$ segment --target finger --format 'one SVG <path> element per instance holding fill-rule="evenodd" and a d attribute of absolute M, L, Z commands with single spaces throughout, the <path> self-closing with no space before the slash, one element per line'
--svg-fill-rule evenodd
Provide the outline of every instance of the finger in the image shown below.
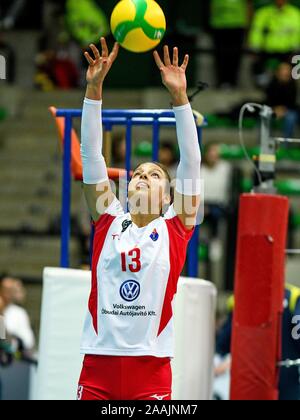
<path fill-rule="evenodd" d="M 110 57 L 112 60 L 113 61 L 117 58 L 119 50 L 119 44 L 116 42 L 114 45 L 113 49 L 110 55 Z"/>
<path fill-rule="evenodd" d="M 84 55 L 89 64 L 89 65 L 93 66 L 95 63 L 94 61 L 88 52 L 85 52 Z"/>
<path fill-rule="evenodd" d="M 170 56 L 169 52 L 169 48 L 166 44 L 164 47 L 164 60 L 165 66 L 170 66 L 171 64 Z"/>
<path fill-rule="evenodd" d="M 101 37 L 101 41 L 102 53 L 102 57 L 104 58 L 109 56 L 109 53 L 106 41 L 104 37 Z"/>
<path fill-rule="evenodd" d="M 164 66 L 164 65 L 162 61 L 158 52 L 156 51 L 155 50 L 153 54 L 154 56 L 155 61 L 157 65 L 157 66 L 159 69 L 160 71 Z"/>
<path fill-rule="evenodd" d="M 100 55 L 99 51 L 94 44 L 90 44 L 90 47 L 93 52 L 95 59 L 95 60 L 99 60 L 101 58 Z"/>
<path fill-rule="evenodd" d="M 178 57 L 178 49 L 176 46 L 173 50 L 173 65 L 177 67 L 178 65 L 179 60 Z"/>
<path fill-rule="evenodd" d="M 183 63 L 181 67 L 183 70 L 186 70 L 187 67 L 189 62 L 189 55 L 185 55 L 185 57 Z"/>

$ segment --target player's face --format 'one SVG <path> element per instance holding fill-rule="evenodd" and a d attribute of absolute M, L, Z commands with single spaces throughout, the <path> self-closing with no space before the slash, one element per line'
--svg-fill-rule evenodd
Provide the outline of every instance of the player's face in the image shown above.
<path fill-rule="evenodd" d="M 168 181 L 165 173 L 158 165 L 151 163 L 146 163 L 139 166 L 134 172 L 129 185 L 128 194 L 131 211 L 143 214 L 160 214 L 163 207 L 170 202 L 170 197 L 168 193 Z"/>

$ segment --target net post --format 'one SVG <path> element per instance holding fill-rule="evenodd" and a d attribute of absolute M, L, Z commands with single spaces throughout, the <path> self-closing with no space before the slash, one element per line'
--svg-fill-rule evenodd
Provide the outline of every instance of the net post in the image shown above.
<path fill-rule="evenodd" d="M 60 264 L 62 268 L 68 268 L 70 264 L 69 259 L 69 251 L 70 229 L 70 222 L 71 200 L 71 144 L 72 122 L 72 116 L 67 114 L 65 117 L 65 123 L 63 155 L 63 166 L 62 189 L 62 198 L 61 221 L 61 253 Z"/>
<path fill-rule="evenodd" d="M 158 117 L 155 117 L 153 121 L 153 137 L 152 154 L 152 158 L 153 162 L 158 162 L 159 160 L 159 137 L 160 125 Z"/>

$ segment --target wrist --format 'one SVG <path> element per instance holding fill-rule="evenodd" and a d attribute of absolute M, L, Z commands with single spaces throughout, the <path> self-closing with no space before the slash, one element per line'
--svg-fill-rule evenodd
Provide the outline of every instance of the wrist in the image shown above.
<path fill-rule="evenodd" d="M 102 98 L 102 91 L 103 85 L 101 82 L 100 84 L 88 83 L 87 86 L 86 92 L 86 96 L 88 99 L 97 100 L 101 100 Z"/>
<path fill-rule="evenodd" d="M 187 105 L 189 102 L 188 96 L 186 91 L 180 92 L 180 91 L 178 92 L 171 92 L 171 97 L 173 106 L 177 107 L 180 106 Z"/>

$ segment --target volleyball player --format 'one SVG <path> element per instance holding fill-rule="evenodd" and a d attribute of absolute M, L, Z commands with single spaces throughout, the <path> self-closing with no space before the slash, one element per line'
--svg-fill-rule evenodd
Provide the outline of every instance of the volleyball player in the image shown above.
<path fill-rule="evenodd" d="M 173 202 L 170 192 L 169 184 L 170 178 L 165 168 L 159 164 L 150 162 L 141 165 L 134 171 L 128 188 L 129 212 L 125 212 L 112 191 L 102 150 L 102 127 L 101 116 L 103 83 L 118 54 L 119 47 L 116 43 L 110 55 L 105 39 L 101 38 L 102 55 L 95 45 L 91 45 L 93 57 L 86 51 L 85 56 L 89 64 L 87 75 L 87 89 L 83 107 L 81 152 L 83 165 L 83 178 L 85 195 L 95 227 L 92 269 L 92 288 L 89 301 L 89 308 L 84 327 L 81 350 L 85 357 L 78 388 L 78 400 L 170 400 L 172 392 L 171 388 L 172 378 L 170 360 L 173 356 L 173 320 L 172 303 L 186 258 L 187 245 L 193 233 L 200 200 L 200 168 L 201 158 L 195 122 L 187 94 L 186 69 L 190 58 L 186 55 L 181 66 L 178 60 L 178 48 L 174 49 L 171 61 L 168 46 L 164 47 L 163 60 L 156 51 L 154 59 L 161 73 L 163 83 L 171 95 L 176 121 L 180 156 Z"/>

